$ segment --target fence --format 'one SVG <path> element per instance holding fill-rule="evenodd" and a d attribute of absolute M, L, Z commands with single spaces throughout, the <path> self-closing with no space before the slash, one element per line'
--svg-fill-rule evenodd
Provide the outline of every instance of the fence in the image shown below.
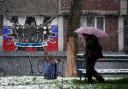
<path fill-rule="evenodd" d="M 44 54 L 44 52 L 29 52 L 31 53 L 25 52 L 0 52 L 0 72 L 2 75 L 5 74 L 8 76 L 13 75 L 32 75 L 30 74 L 37 75 L 43 75 L 44 73 L 44 67 L 45 57 L 43 56 Z M 61 60 L 58 64 L 57 62 L 58 74 L 61 75 L 62 75 L 62 63 L 64 62 L 64 67 L 66 63 L 65 64 L 66 60 L 65 61 L 66 57 L 64 57 L 65 53 L 61 52 L 52 52 L 47 54 L 51 56 L 54 58 L 60 57 Z M 64 69 L 63 69 L 64 72 L 66 70 Z"/>
<path fill-rule="evenodd" d="M 1 75 L 4 75 L 4 72 L 7 76 L 14 75 L 29 75 L 34 74 L 32 75 L 37 75 L 41 76 L 44 75 L 44 61 L 45 57 L 43 56 L 44 54 L 44 52 L 29 52 L 31 53 L 26 52 L 22 52 L 18 51 L 19 52 L 0 52 L 0 71 Z M 95 67 L 98 69 L 127 69 L 128 67 L 128 56 L 126 55 L 117 56 L 105 55 L 106 58 L 102 59 L 101 59 L 97 62 Z M 54 57 L 52 58 L 60 57 L 61 61 L 57 64 L 58 73 L 61 77 L 63 73 L 63 77 L 64 76 L 66 67 L 66 52 L 49 52 L 48 55 Z M 78 54 L 77 57 L 77 63 L 78 69 L 84 69 L 85 67 L 84 61 L 83 54 Z M 63 64 L 64 62 L 64 66 L 63 68 Z"/>

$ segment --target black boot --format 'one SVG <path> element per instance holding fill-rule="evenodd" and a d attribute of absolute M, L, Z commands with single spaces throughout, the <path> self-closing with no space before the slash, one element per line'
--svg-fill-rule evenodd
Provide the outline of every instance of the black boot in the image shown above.
<path fill-rule="evenodd" d="M 99 76 L 96 78 L 98 82 L 104 82 L 105 81 L 103 77 L 101 76 Z"/>
<path fill-rule="evenodd" d="M 93 83 L 92 76 L 88 76 L 87 84 L 88 82 L 88 84 L 92 84 Z"/>

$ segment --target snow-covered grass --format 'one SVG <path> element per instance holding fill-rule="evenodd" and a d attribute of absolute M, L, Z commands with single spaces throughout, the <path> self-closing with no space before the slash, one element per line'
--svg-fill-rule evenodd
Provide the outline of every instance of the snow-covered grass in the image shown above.
<path fill-rule="evenodd" d="M 128 79 L 126 78 L 125 81 L 124 80 L 121 82 L 121 79 L 119 77 L 118 78 L 111 78 L 111 77 L 108 78 L 108 77 L 105 78 L 106 82 L 103 83 L 99 83 L 95 81 L 95 83 L 94 84 L 88 84 L 84 80 L 80 81 L 79 78 L 63 78 L 63 81 L 61 77 L 59 77 L 57 79 L 54 79 L 54 80 L 47 80 L 47 79 L 44 79 L 44 77 L 41 76 L 8 76 L 8 77 L 0 77 L 0 89 L 127 89 L 127 88 L 125 88 L 127 86 L 128 87 Z M 124 84 L 124 82 L 127 83 L 127 84 Z M 120 87 L 124 86 L 123 88 Z M 119 88 L 117 87 L 120 86 Z M 125 87 L 124 85 L 126 85 Z"/>

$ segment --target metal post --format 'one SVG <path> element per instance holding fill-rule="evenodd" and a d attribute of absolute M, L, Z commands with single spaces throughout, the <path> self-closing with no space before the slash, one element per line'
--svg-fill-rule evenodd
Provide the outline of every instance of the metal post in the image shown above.
<path fill-rule="evenodd" d="M 31 58 L 28 52 L 27 54 L 29 58 L 30 66 L 31 72 L 30 70 L 30 75 L 33 75 L 33 70 L 32 65 Z"/>
<path fill-rule="evenodd" d="M 64 84 L 63 80 L 63 76 L 64 70 L 63 72 L 64 66 L 64 60 L 62 63 L 62 89 L 63 89 L 63 82 Z"/>

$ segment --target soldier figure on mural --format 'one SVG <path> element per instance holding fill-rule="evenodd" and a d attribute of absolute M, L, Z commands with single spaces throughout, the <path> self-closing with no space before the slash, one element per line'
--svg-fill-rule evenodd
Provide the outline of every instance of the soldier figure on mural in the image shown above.
<path fill-rule="evenodd" d="M 37 42 L 43 42 L 44 36 L 43 32 L 44 34 L 44 28 L 40 25 L 38 29 L 37 30 L 37 39 L 38 37 Z"/>
<path fill-rule="evenodd" d="M 30 35 L 29 31 L 30 27 L 28 23 L 25 23 L 23 31 L 23 35 L 22 33 L 23 37 L 22 43 L 23 42 L 29 41 L 29 38 L 27 38 L 31 36 Z"/>
<path fill-rule="evenodd" d="M 31 38 L 29 42 L 35 42 L 36 33 L 37 27 L 35 23 L 36 22 L 31 22 L 30 29 L 29 28 L 30 38 Z"/>

